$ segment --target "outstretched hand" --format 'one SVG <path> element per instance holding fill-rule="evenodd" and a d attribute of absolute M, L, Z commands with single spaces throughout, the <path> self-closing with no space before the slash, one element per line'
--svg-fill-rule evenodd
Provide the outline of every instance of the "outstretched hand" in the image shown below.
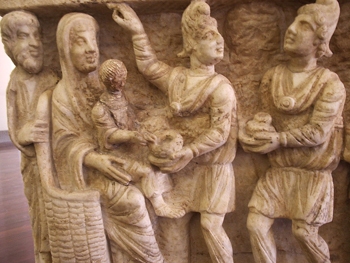
<path fill-rule="evenodd" d="M 144 33 L 144 29 L 142 24 L 139 18 L 135 12 L 131 7 L 126 4 L 109 4 L 108 6 L 109 8 L 114 10 L 113 13 L 112 17 L 116 23 L 120 25 L 123 28 L 129 31 L 133 35 L 141 34 Z"/>
<path fill-rule="evenodd" d="M 90 167 L 92 167 L 98 170 L 104 174 L 104 175 L 110 179 L 115 180 L 124 185 L 129 185 L 129 184 L 131 180 L 131 176 L 126 173 L 122 168 L 125 163 L 125 160 L 112 155 L 106 154 L 100 154 L 94 151 L 89 153 L 85 156 L 84 163 L 84 164 Z"/>

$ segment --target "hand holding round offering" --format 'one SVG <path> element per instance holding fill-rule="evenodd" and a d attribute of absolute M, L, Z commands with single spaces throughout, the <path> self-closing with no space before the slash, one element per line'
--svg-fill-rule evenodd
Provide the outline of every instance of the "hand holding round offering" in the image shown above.
<path fill-rule="evenodd" d="M 151 163 L 161 169 L 165 167 L 169 167 L 174 165 L 179 159 L 170 158 L 173 154 L 181 150 L 183 146 L 183 139 L 181 135 L 174 130 L 164 130 L 153 133 L 154 139 L 147 144 L 149 145 L 150 153 L 148 158 Z"/>
<path fill-rule="evenodd" d="M 246 123 L 246 134 L 252 137 L 255 137 L 256 133 L 263 132 L 276 132 L 275 128 L 272 125 L 272 118 L 268 113 L 260 112 L 256 114 L 255 114 L 254 118 Z"/>

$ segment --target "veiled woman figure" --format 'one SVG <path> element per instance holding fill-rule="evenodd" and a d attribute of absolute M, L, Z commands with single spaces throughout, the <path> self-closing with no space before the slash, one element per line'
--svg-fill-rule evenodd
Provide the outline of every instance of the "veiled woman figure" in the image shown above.
<path fill-rule="evenodd" d="M 97 70 L 99 62 L 98 37 L 98 25 L 94 18 L 88 15 L 80 13 L 71 13 L 66 15 L 60 20 L 57 31 L 57 43 L 62 71 L 62 79 L 54 90 L 52 102 L 53 144 L 53 151 L 58 180 L 61 188 L 72 192 L 87 189 L 94 189 L 100 191 L 105 218 L 104 222 L 110 242 L 114 262 L 127 262 L 116 251 L 121 249 L 138 262 L 163 262 L 163 258 L 158 248 L 143 196 L 140 191 L 133 186 L 124 186 L 132 179 L 124 173 L 122 167 L 126 165 L 122 159 L 109 155 L 96 152 L 98 145 L 96 135 L 91 117 L 91 109 L 98 99 L 102 92 L 98 80 Z"/>

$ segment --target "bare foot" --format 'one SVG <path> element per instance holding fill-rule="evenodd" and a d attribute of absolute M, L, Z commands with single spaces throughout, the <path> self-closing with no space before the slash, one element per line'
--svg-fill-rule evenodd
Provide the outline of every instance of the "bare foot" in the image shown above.
<path fill-rule="evenodd" d="M 169 218 L 180 218 L 184 216 L 186 212 L 185 209 L 172 206 L 165 204 L 162 205 L 158 207 L 155 207 L 155 211 L 156 215 Z"/>

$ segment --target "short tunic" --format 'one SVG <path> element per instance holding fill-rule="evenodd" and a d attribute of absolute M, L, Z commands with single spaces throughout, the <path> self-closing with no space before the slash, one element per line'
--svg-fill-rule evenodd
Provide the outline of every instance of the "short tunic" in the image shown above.
<path fill-rule="evenodd" d="M 263 110 L 271 115 L 273 120 L 273 125 L 279 133 L 281 138 L 281 147 L 267 154 L 272 165 L 265 175 L 260 178 L 258 182 L 248 206 L 255 209 L 270 218 L 289 218 L 295 220 L 303 220 L 310 224 L 320 225 L 331 221 L 333 216 L 333 185 L 331 172 L 337 167 L 339 161 L 342 142 L 342 114 L 345 98 L 345 90 L 337 75 L 329 70 L 319 67 L 310 72 L 306 77 L 304 81 L 295 87 L 290 81 L 293 73 L 283 64 L 266 72 L 261 84 L 261 94 Z"/>

